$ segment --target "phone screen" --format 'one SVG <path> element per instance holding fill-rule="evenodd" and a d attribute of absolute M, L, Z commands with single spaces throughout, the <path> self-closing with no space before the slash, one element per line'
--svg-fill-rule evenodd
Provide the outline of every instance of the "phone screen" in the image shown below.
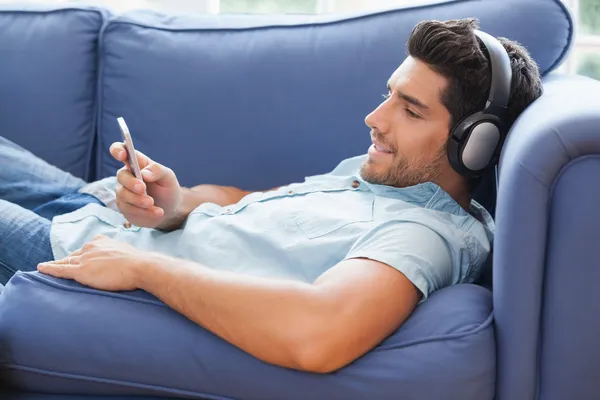
<path fill-rule="evenodd" d="M 135 151 L 131 135 L 125 121 L 122 117 L 117 118 L 120 129 L 123 141 L 125 145 L 127 152 L 127 161 L 129 166 L 133 173 L 138 179 L 143 180 L 142 177 Z"/>

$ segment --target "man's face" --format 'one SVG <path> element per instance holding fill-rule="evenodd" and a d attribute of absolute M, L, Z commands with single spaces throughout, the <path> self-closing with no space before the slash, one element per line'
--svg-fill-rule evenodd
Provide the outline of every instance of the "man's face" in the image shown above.
<path fill-rule="evenodd" d="M 365 118 L 365 122 L 371 129 L 371 138 L 374 144 L 368 149 L 368 157 L 361 169 L 362 178 L 371 183 L 400 187 L 406 187 L 429 181 L 439 183 L 439 179 L 451 168 L 446 155 L 445 145 L 449 134 L 450 113 L 441 102 L 441 94 L 447 83 L 446 79 L 432 70 L 421 61 L 408 57 L 392 75 L 388 82 L 389 97 Z"/>

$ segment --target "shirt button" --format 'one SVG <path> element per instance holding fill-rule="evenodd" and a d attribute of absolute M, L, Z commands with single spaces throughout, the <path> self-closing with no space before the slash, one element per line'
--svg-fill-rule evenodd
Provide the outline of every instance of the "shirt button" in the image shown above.
<path fill-rule="evenodd" d="M 355 180 L 352 183 L 352 187 L 354 188 L 358 188 L 360 185 L 359 181 Z"/>
<path fill-rule="evenodd" d="M 289 195 L 293 195 L 295 192 L 293 190 L 289 190 L 288 193 Z"/>
<path fill-rule="evenodd" d="M 132 225 L 131 224 L 129 221 L 126 221 L 123 223 L 123 227 L 127 229 L 131 228 Z"/>
<path fill-rule="evenodd" d="M 230 208 L 228 208 L 222 213 L 225 214 L 232 214 L 233 212 L 234 211 Z"/>

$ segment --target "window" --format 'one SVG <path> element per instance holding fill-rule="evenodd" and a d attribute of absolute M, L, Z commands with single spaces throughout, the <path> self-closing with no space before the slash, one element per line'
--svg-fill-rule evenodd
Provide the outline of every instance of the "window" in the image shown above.
<path fill-rule="evenodd" d="M 360 11 L 385 7 L 404 6 L 428 3 L 435 1 L 440 2 L 453 0 L 79 0 L 29 0 L 33 2 L 52 2 L 57 3 L 76 2 L 98 4 L 120 12 L 138 8 L 147 8 L 168 13 L 315 13 L 344 12 Z M 570 56 L 558 70 L 568 74 L 580 73 L 600 80 L 600 0 L 561 0 L 572 10 L 576 26 L 575 44 Z M 15 0 L 0 0 L 0 2 L 11 2 Z"/>
<path fill-rule="evenodd" d="M 317 0 L 266 0 L 261 1 L 253 0 L 219 0 L 219 12 L 224 13 L 314 13 L 317 9 Z"/>
<path fill-rule="evenodd" d="M 600 0 L 562 0 L 571 9 L 573 17 L 575 20 L 575 37 L 574 47 L 569 57 L 559 71 L 571 74 L 582 74 L 600 80 Z"/>

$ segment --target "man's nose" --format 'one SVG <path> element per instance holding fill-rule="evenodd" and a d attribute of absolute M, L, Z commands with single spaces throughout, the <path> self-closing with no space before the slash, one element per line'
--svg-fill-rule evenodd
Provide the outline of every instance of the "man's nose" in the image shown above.
<path fill-rule="evenodd" d="M 372 129 L 375 129 L 385 134 L 388 130 L 389 126 L 388 120 L 386 114 L 386 102 L 383 102 L 374 110 L 365 117 L 365 124 Z"/>

